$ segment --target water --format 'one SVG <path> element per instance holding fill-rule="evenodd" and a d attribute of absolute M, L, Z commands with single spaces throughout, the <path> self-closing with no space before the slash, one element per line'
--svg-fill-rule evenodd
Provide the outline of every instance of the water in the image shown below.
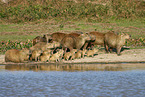
<path fill-rule="evenodd" d="M 143 65 L 122 65 L 124 64 L 118 65 L 96 65 L 90 64 L 88 65 L 40 65 L 31 66 L 25 65 L 27 66 L 19 65 L 8 66 L 4 67 L 7 69 L 0 69 L 0 97 L 19 97 L 17 96 L 24 97 L 145 97 L 145 64 Z M 96 67 L 99 66 L 100 68 Z"/>

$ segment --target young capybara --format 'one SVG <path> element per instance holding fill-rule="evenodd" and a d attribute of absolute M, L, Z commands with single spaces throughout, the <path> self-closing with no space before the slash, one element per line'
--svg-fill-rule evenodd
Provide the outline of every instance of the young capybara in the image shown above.
<path fill-rule="evenodd" d="M 33 46 L 38 43 L 41 42 L 47 42 L 46 35 L 42 36 L 44 37 L 38 36 L 32 40 L 33 44 Z"/>
<path fill-rule="evenodd" d="M 46 50 L 44 51 L 43 52 L 41 56 L 40 55 L 40 60 L 43 62 L 49 61 L 51 54 L 52 50 Z"/>
<path fill-rule="evenodd" d="M 61 49 L 58 51 L 54 54 L 53 53 L 49 60 L 51 61 L 55 61 L 58 62 L 62 59 L 64 52 L 65 51 Z"/>
<path fill-rule="evenodd" d="M 32 54 L 30 58 L 31 62 L 34 58 L 36 60 L 34 61 L 39 61 L 40 56 L 42 52 L 40 49 L 35 49 L 37 50 L 33 50 L 32 53 Z"/>
<path fill-rule="evenodd" d="M 86 34 L 85 33 L 81 34 L 81 35 L 77 37 L 71 36 L 67 36 L 62 39 L 61 44 L 63 48 L 63 49 L 68 48 L 69 48 L 70 52 L 72 49 L 78 49 L 78 50 L 84 45 L 85 41 L 90 40 L 90 37 Z M 65 52 L 66 52 L 66 51 L 65 50 Z"/>
<path fill-rule="evenodd" d="M 74 49 L 70 52 L 66 52 L 63 57 L 64 57 L 64 60 L 69 60 L 70 57 L 74 54 L 75 54 L 76 51 L 77 53 L 77 49 Z"/>
<path fill-rule="evenodd" d="M 29 49 L 25 48 L 21 50 L 13 49 L 6 51 L 5 56 L 5 62 L 12 62 L 17 63 L 24 62 L 29 60 L 29 56 L 30 52 Z"/>
<path fill-rule="evenodd" d="M 127 34 L 116 35 L 118 34 L 111 32 L 109 32 L 105 34 L 105 43 L 104 43 L 106 51 L 107 52 L 110 50 L 111 53 L 111 48 L 116 48 L 117 52 L 117 55 L 121 55 L 120 54 L 121 49 L 125 43 L 126 39 L 129 39 L 131 36 Z"/>
<path fill-rule="evenodd" d="M 85 55 L 87 51 L 88 50 L 84 49 L 82 51 L 82 57 L 84 58 Z"/>
<path fill-rule="evenodd" d="M 76 54 L 75 52 L 75 59 L 78 59 L 82 57 L 82 50 L 78 50 Z"/>
<path fill-rule="evenodd" d="M 88 50 L 86 54 L 87 54 L 87 57 L 91 57 L 89 56 L 94 57 L 94 53 L 95 55 L 97 51 L 98 53 L 98 49 L 94 48 L 93 50 Z"/>

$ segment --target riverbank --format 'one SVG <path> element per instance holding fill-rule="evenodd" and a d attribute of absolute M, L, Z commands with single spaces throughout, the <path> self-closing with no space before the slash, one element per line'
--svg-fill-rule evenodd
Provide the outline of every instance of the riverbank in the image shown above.
<path fill-rule="evenodd" d="M 105 50 L 100 50 L 97 55 L 96 55 L 93 57 L 87 57 L 79 59 L 72 60 L 66 61 L 63 60 L 63 61 L 57 63 L 64 64 L 68 64 L 73 63 L 71 64 L 86 63 L 132 63 L 137 62 L 135 63 L 140 62 L 145 62 L 145 49 L 127 49 L 121 52 L 121 56 L 117 56 L 117 54 L 115 53 L 109 53 L 107 54 L 103 51 Z M 0 55 L 0 64 L 21 64 L 19 63 L 6 63 L 4 59 L 5 55 Z M 41 62 L 29 62 L 27 63 L 25 64 L 43 64 L 45 63 Z M 45 64 L 49 64 L 50 64 L 50 62 L 46 62 Z M 23 64 L 24 64 L 24 63 L 20 63 Z"/>

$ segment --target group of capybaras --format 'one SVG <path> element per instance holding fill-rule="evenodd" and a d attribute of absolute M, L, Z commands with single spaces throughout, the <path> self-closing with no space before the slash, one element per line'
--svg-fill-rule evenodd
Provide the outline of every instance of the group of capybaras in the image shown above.
<path fill-rule="evenodd" d="M 104 33 L 94 31 L 92 32 L 85 33 L 83 32 L 77 32 L 67 33 L 59 32 L 55 32 L 51 34 L 45 34 L 43 37 L 39 36 L 38 36 L 32 40 L 33 42 L 33 46 L 28 49 L 29 48 L 23 48 L 22 50 L 12 49 L 6 51 L 5 56 L 5 62 L 12 62 L 16 63 L 33 61 L 50 62 L 57 62 L 63 60 L 72 60 L 80 58 L 89 57 L 93 57 L 98 51 L 97 47 L 96 49 L 95 46 L 96 45 L 103 45 L 105 48 L 106 52 L 112 52 L 112 48 L 116 48 L 117 52 L 117 55 L 121 55 L 120 54 L 121 49 L 125 43 L 126 39 L 129 39 L 131 36 L 127 34 L 123 33 L 119 34 L 113 31 L 111 31 Z"/>

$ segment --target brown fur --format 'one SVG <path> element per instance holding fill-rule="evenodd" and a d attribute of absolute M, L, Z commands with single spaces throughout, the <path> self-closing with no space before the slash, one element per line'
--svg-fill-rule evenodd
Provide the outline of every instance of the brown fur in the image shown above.
<path fill-rule="evenodd" d="M 33 44 L 33 46 L 38 43 L 41 42 L 47 42 L 46 36 L 44 35 L 43 37 L 39 36 L 38 36 L 32 40 Z"/>
<path fill-rule="evenodd" d="M 44 42 L 40 42 L 30 48 L 30 50 L 33 50 L 31 51 L 38 49 L 44 50 L 43 51 L 47 49 L 54 48 L 54 44 L 56 43 L 48 43 Z"/>
<path fill-rule="evenodd" d="M 93 50 L 88 50 L 87 53 L 87 57 L 91 57 L 89 56 L 93 57 L 94 55 L 94 53 L 95 55 L 97 51 L 98 53 L 98 49 L 94 48 Z"/>
<path fill-rule="evenodd" d="M 12 62 L 16 63 L 28 61 L 29 59 L 29 49 L 25 49 L 27 48 L 20 50 L 20 51 L 16 49 L 13 49 L 6 51 L 5 56 L 5 62 Z"/>
<path fill-rule="evenodd" d="M 64 52 L 63 50 L 59 50 L 57 53 L 53 54 L 52 55 L 49 60 L 52 61 L 56 61 L 56 62 L 61 60 Z"/>
<path fill-rule="evenodd" d="M 78 51 L 75 49 L 74 49 L 70 52 L 66 52 L 63 57 L 64 57 L 65 60 L 69 60 L 70 57 L 74 54 L 76 54 L 74 53 Z"/>
<path fill-rule="evenodd" d="M 34 60 L 35 58 L 35 61 L 39 61 L 39 56 L 40 58 L 41 52 L 41 50 L 39 49 L 35 50 L 32 51 L 32 56 L 30 58 L 31 62 L 33 58 Z M 38 60 L 37 60 L 37 59 L 38 59 Z"/>
<path fill-rule="evenodd" d="M 105 34 L 103 33 L 97 32 L 96 31 L 88 33 L 91 35 L 95 35 L 96 37 L 95 41 L 93 42 L 92 43 L 92 44 L 99 45 L 104 45 L 104 38 Z"/>
<path fill-rule="evenodd" d="M 51 52 L 53 51 L 49 50 L 45 50 L 42 54 L 42 56 L 40 56 L 40 60 L 44 62 L 49 61 L 49 60 L 51 56 Z"/>
<path fill-rule="evenodd" d="M 82 54 L 82 50 L 81 50 L 77 51 L 77 53 L 75 55 L 75 59 L 81 58 Z"/>
<path fill-rule="evenodd" d="M 71 36 L 67 36 L 62 39 L 61 44 L 63 48 L 69 48 L 71 52 L 72 49 L 78 49 L 78 50 L 84 45 L 85 41 L 90 40 L 90 38 L 87 34 L 83 33 L 85 34 L 81 34 L 81 35 L 77 37 Z"/>
<path fill-rule="evenodd" d="M 83 51 L 82 49 L 82 57 L 84 58 L 85 55 L 87 51 L 85 48 Z"/>
<path fill-rule="evenodd" d="M 122 47 L 125 43 L 125 40 L 130 38 L 131 37 L 127 34 L 117 35 L 118 34 L 111 32 L 109 32 L 105 34 L 105 48 L 108 53 L 110 47 L 111 48 L 116 48 L 117 52 L 117 55 L 120 55 L 120 51 Z"/>
<path fill-rule="evenodd" d="M 51 42 L 56 41 L 57 42 L 61 42 L 61 41 L 67 34 L 59 32 L 56 32 L 52 34 L 51 33 L 50 38 Z M 47 34 L 47 36 L 48 36 L 48 35 Z"/>

